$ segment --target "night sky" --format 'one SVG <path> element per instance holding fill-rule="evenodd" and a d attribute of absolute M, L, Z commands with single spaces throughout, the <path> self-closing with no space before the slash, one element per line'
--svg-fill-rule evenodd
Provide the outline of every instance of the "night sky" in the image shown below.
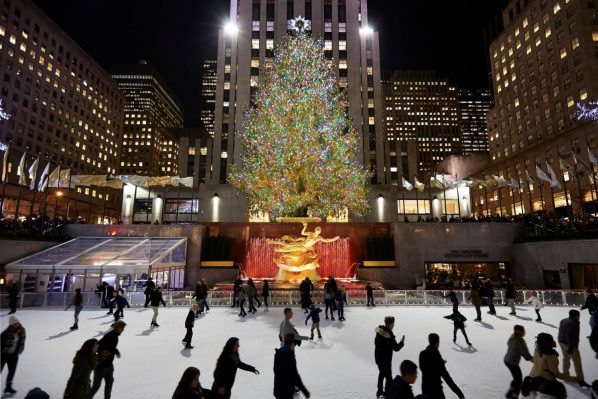
<path fill-rule="evenodd" d="M 217 30 L 228 17 L 229 0 L 96 0 L 92 1 L 70 0 L 34 0 L 51 18 L 102 66 L 109 71 L 113 65 L 135 63 L 143 59 L 156 66 L 184 103 L 186 127 L 196 127 L 199 123 L 202 60 L 217 57 Z M 370 25 L 379 32 L 383 71 L 406 69 L 425 69 L 434 70 L 462 87 L 483 88 L 488 87 L 484 30 L 499 12 L 504 0 L 368 0 Z"/>

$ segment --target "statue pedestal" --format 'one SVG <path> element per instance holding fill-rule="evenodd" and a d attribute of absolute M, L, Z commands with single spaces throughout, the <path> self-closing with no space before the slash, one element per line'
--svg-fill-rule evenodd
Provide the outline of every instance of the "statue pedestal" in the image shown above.
<path fill-rule="evenodd" d="M 292 272 L 279 268 L 279 269 L 274 279 L 277 281 L 283 281 L 298 282 L 303 281 L 307 276 L 312 282 L 316 282 L 322 280 L 322 278 L 318 273 L 317 269 L 311 269 L 299 272 Z"/>

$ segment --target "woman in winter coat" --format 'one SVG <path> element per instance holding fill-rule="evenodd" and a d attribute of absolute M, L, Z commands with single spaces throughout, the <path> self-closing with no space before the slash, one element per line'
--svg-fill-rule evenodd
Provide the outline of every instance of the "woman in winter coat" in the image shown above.
<path fill-rule="evenodd" d="M 99 344 L 98 340 L 93 338 L 84 342 L 82 346 L 73 359 L 73 367 L 71 375 L 68 381 L 64 395 L 64 399 L 92 399 L 90 378 L 91 374 L 98 364 L 98 359 L 97 352 Z"/>
<path fill-rule="evenodd" d="M 506 355 L 504 357 L 504 362 L 506 366 L 512 374 L 513 379 L 510 385 L 510 388 L 506 395 L 507 398 L 516 399 L 518 398 L 522 382 L 522 373 L 519 364 L 522 357 L 528 361 L 533 361 L 533 358 L 529 352 L 525 341 L 523 338 L 525 335 L 525 330 L 523 326 L 519 325 L 515 325 L 513 334 L 512 335 L 507 342 L 508 348 Z"/>
<path fill-rule="evenodd" d="M 232 387 L 233 387 L 238 367 L 243 370 L 252 372 L 259 375 L 259 371 L 250 365 L 243 363 L 240 359 L 238 351 L 240 346 L 239 339 L 235 337 L 229 338 L 224 347 L 222 352 L 217 361 L 216 368 L 214 371 L 214 381 L 212 387 L 212 392 L 219 395 L 224 398 L 229 399 L 231 396 Z"/>
<path fill-rule="evenodd" d="M 188 367 L 184 372 L 178 384 L 172 397 L 172 399 L 202 399 L 213 398 L 211 391 L 203 388 L 200 383 L 199 379 L 200 373 L 199 369 L 192 367 Z"/>
<path fill-rule="evenodd" d="M 327 282 L 324 287 L 324 291 L 325 313 L 325 317 L 328 321 L 328 311 L 330 308 L 330 318 L 335 321 L 333 311 L 334 311 L 335 293 L 332 286 L 329 282 Z"/>
<path fill-rule="evenodd" d="M 541 323 L 542 319 L 540 315 L 540 311 L 543 307 L 542 301 L 538 298 L 537 293 L 537 291 L 533 291 L 531 296 L 526 302 L 528 303 L 532 302 L 531 303 L 537 315 L 536 321 Z"/>
<path fill-rule="evenodd" d="M 554 349 L 556 344 L 552 336 L 547 333 L 540 333 L 537 337 L 533 360 L 533 366 L 529 375 L 530 379 L 526 379 L 522 385 L 521 392 L 526 397 L 529 391 L 537 391 L 539 386 L 544 382 L 554 380 L 558 378 L 562 379 L 563 377 L 558 368 L 559 363 L 558 354 Z"/>

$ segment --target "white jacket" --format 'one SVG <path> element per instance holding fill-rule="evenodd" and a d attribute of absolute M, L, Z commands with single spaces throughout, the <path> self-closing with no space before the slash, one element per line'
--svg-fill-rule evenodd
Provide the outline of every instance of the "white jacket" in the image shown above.
<path fill-rule="evenodd" d="M 542 309 L 543 307 L 543 305 L 540 299 L 536 296 L 533 296 L 526 301 L 528 303 L 532 302 L 531 303 L 535 310 L 536 309 Z"/>

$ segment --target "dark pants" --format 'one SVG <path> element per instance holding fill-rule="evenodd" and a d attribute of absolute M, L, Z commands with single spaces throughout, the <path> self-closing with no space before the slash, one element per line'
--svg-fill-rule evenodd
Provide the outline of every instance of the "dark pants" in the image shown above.
<path fill-rule="evenodd" d="M 378 377 L 377 389 L 378 393 L 383 393 L 390 394 L 390 386 L 392 382 L 392 376 L 391 363 L 387 364 L 377 364 L 379 372 Z"/>
<path fill-rule="evenodd" d="M 144 307 L 147 307 L 151 300 L 151 296 L 152 294 L 151 292 L 149 293 L 145 293 L 146 298 L 145 302 Z"/>
<path fill-rule="evenodd" d="M 368 294 L 367 297 L 367 306 L 375 306 L 374 299 L 373 295 L 372 294 Z"/>
<path fill-rule="evenodd" d="M 202 298 L 204 299 L 203 300 L 199 309 L 201 311 L 199 312 L 207 311 L 209 310 L 208 299 L 208 297 L 206 296 Z"/>
<path fill-rule="evenodd" d="M 333 320 L 334 318 L 333 314 L 334 306 L 334 301 L 332 300 L 325 300 L 325 311 L 326 319 L 328 316 L 328 311 L 330 308 L 330 316 Z"/>
<path fill-rule="evenodd" d="M 191 346 L 192 337 L 193 335 L 193 331 L 192 327 L 186 327 L 187 331 L 185 336 L 183 340 L 183 342 L 186 342 L 186 346 L 188 347 Z"/>
<path fill-rule="evenodd" d="M 103 379 L 105 381 L 104 394 L 104 399 L 108 399 L 111 397 L 111 393 L 114 380 L 113 376 L 114 370 L 113 364 L 106 367 L 98 367 L 94 370 L 94 374 L 93 383 L 91 389 L 91 397 L 93 397 L 100 387 Z"/>
<path fill-rule="evenodd" d="M 458 302 L 454 302 L 453 304 L 452 302 L 453 313 L 457 312 L 458 310 L 459 304 Z"/>
<path fill-rule="evenodd" d="M 517 365 L 513 365 L 506 362 L 504 362 L 507 368 L 508 368 L 512 375 L 513 379 L 511 382 L 510 386 L 510 390 L 514 395 L 515 396 L 519 395 L 522 382 L 522 373 L 520 367 Z"/>
<path fill-rule="evenodd" d="M 474 305 L 476 310 L 477 317 L 476 319 L 480 320 L 482 319 L 481 314 L 481 312 L 480 305 Z"/>
<path fill-rule="evenodd" d="M 238 306 L 238 296 L 236 290 L 233 294 L 232 303 L 231 307 L 233 308 L 237 306 Z"/>
<path fill-rule="evenodd" d="M 255 313 L 257 310 L 254 305 L 254 298 L 255 297 L 251 296 L 249 298 L 249 307 L 248 311 L 251 313 Z"/>
<path fill-rule="evenodd" d="M 16 352 L 12 354 L 2 354 L 1 359 L 1 366 L 0 371 L 3 370 L 5 363 L 8 368 L 7 385 L 11 384 L 13 380 L 15 374 L 19 356 Z"/>
<path fill-rule="evenodd" d="M 342 301 L 337 303 L 338 317 L 340 318 L 344 318 L 344 301 L 343 303 Z"/>
<path fill-rule="evenodd" d="M 443 392 L 442 387 L 443 386 L 433 387 L 428 387 L 424 388 L 423 384 L 422 387 L 422 394 L 423 394 L 425 398 L 442 399 L 446 398 Z"/>
<path fill-rule="evenodd" d="M 263 302 L 266 308 L 268 308 L 268 296 L 264 296 L 263 299 L 264 299 Z"/>
<path fill-rule="evenodd" d="M 537 321 L 541 321 L 542 319 L 540 315 L 540 311 L 539 309 L 535 309 L 535 311 L 537 315 Z"/>
<path fill-rule="evenodd" d="M 17 308 L 17 301 L 16 297 L 15 299 L 10 298 L 9 303 L 10 313 L 15 313 Z"/>
<path fill-rule="evenodd" d="M 245 300 L 240 300 L 239 304 L 240 310 L 239 316 L 245 316 L 246 314 L 246 310 L 245 312 L 244 306 Z"/>
<path fill-rule="evenodd" d="M 454 331 L 453 336 L 454 336 L 453 340 L 456 341 L 456 339 L 457 331 L 460 330 L 464 336 L 467 344 L 469 344 L 468 336 L 467 335 L 464 327 L 458 327 L 454 326 Z"/>
<path fill-rule="evenodd" d="M 489 311 L 491 314 L 495 314 L 496 313 L 493 301 L 494 301 L 494 297 L 487 297 L 488 304 L 489 310 Z"/>

